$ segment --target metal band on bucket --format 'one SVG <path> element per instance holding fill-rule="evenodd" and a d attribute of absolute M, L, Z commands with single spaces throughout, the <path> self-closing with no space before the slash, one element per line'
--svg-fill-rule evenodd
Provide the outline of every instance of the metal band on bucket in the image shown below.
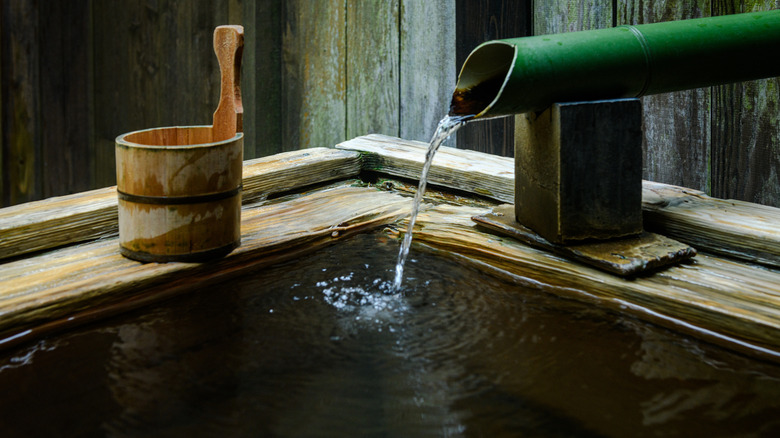
<path fill-rule="evenodd" d="M 124 256 L 138 261 L 145 262 L 167 263 L 172 262 L 197 263 L 225 256 L 240 246 L 240 241 L 235 241 L 221 247 L 192 253 L 168 254 L 153 254 L 142 251 L 135 251 L 120 245 L 120 253 Z"/>
<path fill-rule="evenodd" d="M 242 185 L 230 191 L 201 195 L 168 197 L 164 196 L 157 196 L 135 195 L 123 192 L 117 189 L 118 198 L 123 201 L 143 204 L 166 205 L 178 205 L 204 203 L 217 201 L 233 197 L 241 193 Z"/>

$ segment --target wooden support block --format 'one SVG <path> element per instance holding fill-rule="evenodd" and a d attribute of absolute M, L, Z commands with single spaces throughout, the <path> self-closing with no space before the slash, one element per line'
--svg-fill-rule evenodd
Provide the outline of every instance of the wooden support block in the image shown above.
<path fill-rule="evenodd" d="M 646 232 L 630 237 L 568 245 L 563 245 L 551 243 L 514 220 L 514 205 L 505 204 L 494 208 L 490 213 L 471 217 L 475 222 L 501 234 L 512 237 L 533 247 L 548 251 L 620 276 L 629 277 L 656 271 L 692 258 L 698 253 L 694 248 L 662 235 Z"/>
<path fill-rule="evenodd" d="M 515 143 L 515 204 L 517 221 L 532 229 L 550 242 L 563 243 L 594 239 L 600 240 L 635 235 L 642 232 L 642 161 L 641 104 L 637 98 L 604 101 L 557 104 L 539 113 L 527 113 L 516 116 Z"/>

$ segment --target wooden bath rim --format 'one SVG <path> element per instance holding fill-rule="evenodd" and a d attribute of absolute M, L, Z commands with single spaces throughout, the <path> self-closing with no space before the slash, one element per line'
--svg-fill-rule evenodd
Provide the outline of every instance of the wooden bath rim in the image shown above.
<path fill-rule="evenodd" d="M 408 194 L 415 189 L 402 181 L 418 179 L 427 144 L 374 134 L 345 141 L 334 148 L 313 148 L 243 162 L 242 246 L 226 256 L 209 263 L 139 263 L 122 257 L 117 250 L 117 192 L 112 187 L 0 209 L 0 348 L 6 348 L 60 330 L 151 304 L 168 297 L 292 259 L 357 233 L 386 228 L 392 236 L 401 237 L 412 205 Z M 481 271 L 547 293 L 594 303 L 758 358 L 780 362 L 780 209 L 739 201 L 712 198 L 699 191 L 647 181 L 643 182 L 643 212 L 647 229 L 690 244 L 700 251 L 695 261 L 651 275 L 625 280 L 486 231 L 470 220 L 473 216 L 487 213 L 497 205 L 513 202 L 514 160 L 471 151 L 441 147 L 429 173 L 431 189 L 415 229 L 415 248 L 457 259 Z"/>

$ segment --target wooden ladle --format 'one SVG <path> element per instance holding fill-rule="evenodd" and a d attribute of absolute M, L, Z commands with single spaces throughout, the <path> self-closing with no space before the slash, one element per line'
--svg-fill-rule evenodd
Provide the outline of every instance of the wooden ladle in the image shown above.
<path fill-rule="evenodd" d="M 244 35 L 243 26 L 237 25 L 223 25 L 216 28 L 214 34 L 214 49 L 218 59 L 221 75 L 221 90 L 219 104 L 213 116 L 213 128 L 212 133 L 213 141 L 220 141 L 232 138 L 238 132 L 243 132 L 243 109 L 240 85 L 240 76 L 243 48 Z"/>

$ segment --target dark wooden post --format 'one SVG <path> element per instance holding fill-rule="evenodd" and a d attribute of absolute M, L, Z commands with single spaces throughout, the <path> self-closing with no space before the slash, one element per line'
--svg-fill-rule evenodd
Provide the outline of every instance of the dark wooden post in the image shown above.
<path fill-rule="evenodd" d="M 550 242 L 564 243 L 589 239 L 606 239 L 639 234 L 642 230 L 642 153 L 641 104 L 637 98 L 594 102 L 556 104 L 541 113 L 527 113 L 516 116 L 515 145 L 515 214 L 518 222 L 534 230 Z"/>

